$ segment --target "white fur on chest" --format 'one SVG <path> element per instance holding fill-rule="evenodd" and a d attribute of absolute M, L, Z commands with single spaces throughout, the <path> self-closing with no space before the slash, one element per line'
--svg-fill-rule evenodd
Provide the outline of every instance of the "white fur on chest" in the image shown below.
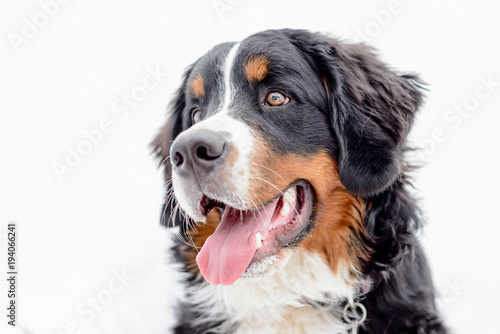
<path fill-rule="evenodd" d="M 284 333 L 291 334 L 313 333 L 318 334 L 326 333 L 333 334 L 347 333 L 348 327 L 342 322 L 340 308 L 336 302 L 352 297 L 356 288 L 348 284 L 347 277 L 340 273 L 335 276 L 320 255 L 310 253 L 304 250 L 297 250 L 290 253 L 284 261 L 280 269 L 263 277 L 240 279 L 230 286 L 204 284 L 200 286 L 193 287 L 190 291 L 190 301 L 198 305 L 206 316 L 196 321 L 200 323 L 211 321 L 224 321 L 220 327 L 214 332 L 245 334 L 257 333 L 264 334 Z M 330 306 L 313 306 L 314 301 L 332 305 Z"/>

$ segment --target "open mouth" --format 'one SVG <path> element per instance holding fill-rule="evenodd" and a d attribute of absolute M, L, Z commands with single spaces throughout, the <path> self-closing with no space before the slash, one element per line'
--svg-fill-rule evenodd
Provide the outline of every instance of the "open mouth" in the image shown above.
<path fill-rule="evenodd" d="M 200 203 L 201 214 L 207 215 L 213 209 L 222 209 L 222 217 L 216 230 L 206 241 L 196 259 L 201 272 L 207 281 L 213 284 L 221 284 L 228 285 L 233 283 L 243 274 L 250 264 L 257 262 L 273 255 L 277 255 L 282 247 L 287 247 L 300 241 L 307 233 L 313 205 L 313 197 L 312 188 L 307 181 L 299 181 L 292 184 L 278 197 L 266 204 L 253 210 L 239 210 L 221 202 L 211 199 L 204 195 Z"/>

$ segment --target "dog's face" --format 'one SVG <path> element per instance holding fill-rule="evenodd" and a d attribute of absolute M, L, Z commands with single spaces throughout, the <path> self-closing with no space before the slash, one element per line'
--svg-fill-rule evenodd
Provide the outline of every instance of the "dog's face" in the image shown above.
<path fill-rule="evenodd" d="M 227 43 L 216 46 L 189 68 L 173 104 L 169 121 L 154 141 L 157 153 L 167 164 L 165 174 L 174 195 L 166 205 L 166 211 L 173 225 L 195 223 L 183 226 L 183 231 L 201 249 L 196 257 L 197 267 L 211 284 L 231 284 L 241 277 L 259 276 L 282 264 L 290 252 L 305 250 L 322 254 L 334 272 L 344 268 L 355 273 L 370 257 L 365 241 L 369 237 L 364 226 L 364 214 L 368 201 L 390 187 L 399 175 L 401 157 L 405 139 L 421 97 L 414 77 L 397 75 L 380 62 L 362 45 L 346 45 L 305 31 L 280 30 L 258 33 L 238 43 Z M 183 221 L 174 208 L 182 210 L 187 216 Z"/>

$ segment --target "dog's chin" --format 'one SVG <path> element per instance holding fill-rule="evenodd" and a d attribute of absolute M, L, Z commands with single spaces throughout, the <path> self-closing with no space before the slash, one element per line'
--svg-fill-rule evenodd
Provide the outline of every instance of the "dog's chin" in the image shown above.
<path fill-rule="evenodd" d="M 277 254 L 275 255 L 270 255 L 250 264 L 245 271 L 240 277 L 239 280 L 252 279 L 263 278 L 280 268 L 284 263 L 286 259 L 286 255 L 282 254 Z"/>
<path fill-rule="evenodd" d="M 294 251 L 292 247 L 282 248 L 278 254 L 272 255 L 267 256 L 255 262 L 252 262 L 238 280 L 239 281 L 254 280 L 265 279 L 269 276 L 278 271 L 285 266 L 288 261 L 290 257 L 290 254 Z"/>

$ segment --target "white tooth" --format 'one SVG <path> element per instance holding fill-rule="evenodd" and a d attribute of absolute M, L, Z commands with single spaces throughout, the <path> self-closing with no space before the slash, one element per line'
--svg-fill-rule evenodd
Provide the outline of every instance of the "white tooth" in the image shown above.
<path fill-rule="evenodd" d="M 288 203 L 291 204 L 295 201 L 296 197 L 296 187 L 294 187 L 288 189 L 283 196 L 283 199 L 284 203 Z"/>
<path fill-rule="evenodd" d="M 283 202 L 283 205 L 280 211 L 280 214 L 283 215 L 288 215 L 291 209 L 290 203 L 289 205 L 287 202 Z"/>
<path fill-rule="evenodd" d="M 295 201 L 296 197 L 296 187 L 294 187 L 288 189 L 283 196 L 283 206 L 281 210 L 280 209 L 280 214 L 284 215 L 288 215 L 291 209 L 291 207 Z"/>
<path fill-rule="evenodd" d="M 262 234 L 258 233 L 256 235 L 256 249 L 258 249 L 262 247 L 262 242 L 261 235 Z"/>

